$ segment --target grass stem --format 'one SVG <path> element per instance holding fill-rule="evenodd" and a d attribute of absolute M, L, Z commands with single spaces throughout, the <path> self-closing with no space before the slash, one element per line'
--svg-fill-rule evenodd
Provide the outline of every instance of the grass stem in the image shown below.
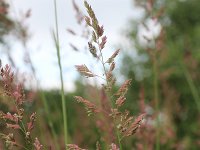
<path fill-rule="evenodd" d="M 156 121 L 156 127 L 157 125 L 156 134 L 156 150 L 160 150 L 160 134 L 159 119 L 159 101 L 158 86 L 158 72 L 157 57 L 157 53 L 158 52 L 154 51 L 153 56 L 153 68 L 154 80 L 153 82 L 154 92 L 155 108 L 157 114 Z"/>
<path fill-rule="evenodd" d="M 60 54 L 60 47 L 59 36 L 58 25 L 57 4 L 56 0 L 54 0 L 54 5 L 55 21 L 56 31 L 54 37 L 57 53 L 58 64 L 60 73 L 61 90 L 62 108 L 63 114 L 64 130 L 64 137 L 65 145 L 68 144 L 68 137 L 67 122 L 67 118 L 66 103 L 64 93 L 64 85 L 62 71 L 61 59 Z"/>
<path fill-rule="evenodd" d="M 200 98 L 198 92 L 198 91 L 191 76 L 189 72 L 183 63 L 184 62 L 181 62 L 181 66 L 187 82 L 189 86 L 191 93 L 195 101 L 198 111 L 200 112 Z"/>
<path fill-rule="evenodd" d="M 104 61 L 102 52 L 100 48 L 100 46 L 99 47 L 99 50 L 101 59 L 100 60 L 102 64 L 104 72 L 105 77 L 107 73 Z M 123 150 L 120 137 L 118 129 L 116 129 L 116 121 L 114 120 L 115 129 L 117 136 L 118 143 L 120 147 L 120 150 Z M 113 109 L 114 107 L 114 105 L 111 94 L 108 96 L 111 98 L 111 102 Z M 108 80 L 107 81 L 107 76 L 106 79 L 107 86 L 111 85 L 110 84 Z M 100 45 L 99 41 L 97 42 L 98 44 L 99 45 Z"/>
<path fill-rule="evenodd" d="M 47 98 L 46 100 L 45 96 L 43 92 L 40 92 L 40 94 L 44 107 L 47 118 L 48 124 L 50 128 L 51 132 L 52 133 L 55 145 L 55 148 L 58 150 L 60 149 L 58 144 L 57 141 L 58 138 L 55 130 L 53 126 L 53 124 L 52 120 L 50 116 L 49 106 L 47 102 Z"/>

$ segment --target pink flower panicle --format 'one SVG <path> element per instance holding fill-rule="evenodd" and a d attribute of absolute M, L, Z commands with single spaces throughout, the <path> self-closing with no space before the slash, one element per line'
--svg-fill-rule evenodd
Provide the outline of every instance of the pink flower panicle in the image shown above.
<path fill-rule="evenodd" d="M 105 80 L 105 84 L 102 84 L 105 91 L 106 92 L 101 102 L 104 104 L 100 108 L 96 105 L 89 101 L 79 96 L 75 96 L 75 99 L 79 102 L 85 105 L 85 107 L 88 111 L 88 114 L 101 112 L 105 116 L 111 120 L 112 124 L 111 126 L 116 127 L 117 133 L 119 130 L 119 135 L 118 140 L 122 140 L 122 138 L 132 135 L 138 130 L 145 114 L 139 115 L 135 120 L 133 116 L 129 116 L 129 112 L 127 111 L 121 112 L 119 108 L 124 104 L 126 99 L 125 96 L 131 83 L 131 79 L 125 81 L 115 94 L 113 94 L 114 88 L 113 89 L 116 79 L 113 75 L 113 72 L 115 68 L 115 62 L 114 60 L 121 50 L 117 49 L 105 62 L 102 49 L 103 50 L 107 42 L 107 38 L 104 34 L 104 29 L 103 25 L 100 25 L 92 8 L 86 1 L 84 1 L 85 7 L 89 15 L 85 16 L 85 21 L 91 31 L 91 39 L 88 43 L 88 48 L 91 54 L 101 63 L 103 68 L 103 72 L 102 76 L 96 75 L 89 70 L 86 65 L 76 65 L 77 71 L 86 77 L 99 77 L 104 80 Z M 115 99 L 114 103 L 109 101 L 110 105 L 112 103 L 112 107 L 105 107 L 105 101 L 107 95 L 109 95 L 108 99 L 112 100 Z M 115 139 L 110 142 L 111 150 L 119 150 L 118 146 L 112 143 Z M 78 146 L 73 144 L 69 144 L 71 149 L 79 150 Z M 102 119 L 98 121 L 99 126 L 102 126 L 103 122 Z M 107 131 L 102 128 L 102 131 Z M 106 67 L 109 66 L 109 68 Z M 106 124 L 103 125 L 106 126 Z"/>
<path fill-rule="evenodd" d="M 15 83 L 13 83 L 14 79 L 14 74 L 15 73 L 11 72 L 11 69 L 9 65 L 7 65 L 3 68 L 1 68 L 1 70 L 0 74 L 3 82 L 4 92 L 6 95 L 11 97 L 16 101 L 14 102 L 18 105 L 21 105 L 24 101 L 24 97 L 23 86 L 21 84 L 15 85 Z"/>
<path fill-rule="evenodd" d="M 4 66 L 6 67 L 1 67 L 0 71 L 0 80 L 2 80 L 3 88 L 3 96 L 7 96 L 11 98 L 14 102 L 15 110 L 13 110 L 17 112 L 11 114 L 10 112 L 4 113 L 5 112 L 0 112 L 0 119 L 4 120 L 7 128 L 16 130 L 17 131 L 23 131 L 24 135 L 24 140 L 26 140 L 26 142 L 31 143 L 33 147 L 33 145 L 31 135 L 31 130 L 33 129 L 35 120 L 36 120 L 36 113 L 33 113 L 30 117 L 30 122 L 26 123 L 25 123 L 23 119 L 24 117 L 24 113 L 23 104 L 25 100 L 25 96 L 22 84 L 16 84 L 14 81 L 14 74 L 11 70 L 10 66 L 8 65 Z M 7 130 L 10 132 L 6 134 L 0 134 L 0 137 L 5 141 L 6 145 L 9 149 L 9 147 L 17 146 L 22 148 L 23 146 L 19 144 L 18 143 L 14 137 L 14 135 L 16 132 L 12 130 Z M 27 124 L 27 127 L 25 127 L 25 124 Z M 41 149 L 36 149 L 39 150 Z"/>

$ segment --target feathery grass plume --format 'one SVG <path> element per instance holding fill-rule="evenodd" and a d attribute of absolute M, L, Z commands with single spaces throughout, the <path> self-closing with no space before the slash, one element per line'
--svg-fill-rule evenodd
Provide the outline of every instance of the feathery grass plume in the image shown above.
<path fill-rule="evenodd" d="M 139 128 L 144 116 L 144 114 L 139 115 L 139 116 L 134 119 L 134 117 L 130 116 L 128 111 L 122 112 L 118 109 L 124 104 L 126 99 L 125 96 L 128 90 L 128 86 L 130 85 L 131 81 L 131 79 L 125 81 L 122 85 L 118 90 L 116 94 L 113 95 L 112 90 L 114 85 L 117 79 L 113 76 L 113 72 L 115 68 L 115 64 L 114 60 L 119 53 L 119 49 L 114 52 L 107 61 L 104 61 L 103 50 L 107 41 L 107 37 L 104 34 L 104 30 L 103 26 L 100 26 L 98 21 L 92 8 L 85 0 L 84 2 L 85 6 L 88 13 L 88 16 L 85 17 L 86 24 L 90 27 L 92 31 L 90 36 L 91 36 L 92 41 L 88 42 L 88 48 L 91 54 L 102 64 L 103 70 L 103 76 L 98 76 L 93 73 L 88 69 L 86 65 L 76 65 L 77 70 L 83 75 L 88 78 L 89 77 L 100 77 L 106 81 L 106 84 L 103 84 L 103 90 L 106 91 L 102 100 L 108 99 L 109 104 L 113 105 L 111 106 L 113 107 L 104 107 L 99 108 L 99 106 L 94 104 L 87 100 L 79 96 L 76 96 L 75 99 L 79 102 L 83 103 L 89 111 L 89 113 L 104 113 L 102 114 L 106 116 L 104 117 L 110 119 L 110 126 L 113 125 L 114 127 L 120 148 L 122 150 L 122 146 L 121 141 L 124 137 L 127 137 L 133 135 L 137 130 Z M 111 149 L 114 150 L 119 150 L 118 146 L 114 144 L 111 144 Z M 115 140 L 111 142 L 111 143 L 115 142 Z M 113 99 L 116 98 L 116 100 Z M 108 64 L 108 69 L 107 67 Z"/>
<path fill-rule="evenodd" d="M 31 132 L 34 127 L 34 123 L 36 120 L 36 113 L 33 113 L 30 117 L 30 121 L 26 124 L 25 117 L 24 108 L 23 108 L 25 101 L 25 96 L 22 84 L 16 84 L 14 81 L 14 74 L 11 70 L 10 66 L 6 65 L 5 67 L 1 67 L 0 78 L 0 80 L 2 80 L 3 93 L 1 93 L 1 95 L 8 99 L 14 100 L 13 101 L 15 109 L 13 113 L 7 112 L 8 113 L 0 112 L 0 119 L 5 126 L 5 127 L 10 129 L 8 133 L 0 133 L 1 137 L 5 142 L 7 148 L 11 149 L 15 146 L 24 149 L 31 149 L 35 146 L 34 145 L 31 134 L 33 132 Z M 16 138 L 15 137 L 17 133 L 22 133 L 25 143 L 25 145 L 20 145 Z"/>

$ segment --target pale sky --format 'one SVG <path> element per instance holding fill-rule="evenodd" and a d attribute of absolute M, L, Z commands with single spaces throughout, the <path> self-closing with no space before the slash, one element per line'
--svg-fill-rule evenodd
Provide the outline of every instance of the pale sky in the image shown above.
<path fill-rule="evenodd" d="M 59 71 L 57 66 L 57 62 L 56 51 L 52 37 L 51 32 L 54 28 L 54 11 L 53 0 L 8 0 L 12 2 L 11 9 L 12 9 L 11 14 L 14 17 L 20 18 L 20 13 L 28 11 L 26 10 L 31 9 L 31 17 L 25 22 L 29 27 L 29 31 L 32 36 L 28 43 L 28 48 L 31 54 L 31 58 L 36 69 L 37 76 L 40 81 L 43 88 L 58 88 L 60 84 L 59 75 Z M 66 28 L 71 28 L 74 30 L 80 31 L 80 29 L 76 22 L 75 15 L 72 5 L 71 0 L 57 0 L 58 6 L 59 32 L 60 34 L 61 51 L 63 70 L 64 81 L 66 91 L 71 91 L 73 88 L 73 82 L 78 76 L 74 65 L 81 64 L 86 64 L 91 65 L 90 57 L 82 53 L 77 52 L 73 51 L 69 45 L 70 42 L 74 44 L 81 49 L 83 49 L 85 44 L 83 40 L 78 39 L 66 32 Z M 95 12 L 100 24 L 103 24 L 105 29 L 105 33 L 108 37 L 107 50 L 110 54 L 115 50 L 117 45 L 123 45 L 123 30 L 127 28 L 130 19 L 135 18 L 135 19 L 141 16 L 141 10 L 136 9 L 133 5 L 133 0 L 88 0 L 88 3 L 91 5 Z M 15 60 L 19 67 L 24 68 L 23 64 L 21 60 L 22 56 L 21 47 L 19 43 L 14 43 L 12 49 L 15 49 Z M 83 5 L 83 0 L 76 0 L 76 2 L 85 13 Z"/>

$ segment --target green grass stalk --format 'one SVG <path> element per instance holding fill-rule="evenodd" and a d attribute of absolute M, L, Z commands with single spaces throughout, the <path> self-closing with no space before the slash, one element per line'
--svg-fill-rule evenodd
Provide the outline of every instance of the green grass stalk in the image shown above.
<path fill-rule="evenodd" d="M 118 145 L 119 143 L 120 149 L 121 150 L 123 150 L 123 148 L 121 143 L 121 139 L 119 133 L 119 132 L 116 128 L 116 121 L 114 120 L 115 127 L 115 131 L 117 135 Z M 107 73 L 104 61 L 102 51 L 100 50 L 100 46 L 99 47 L 99 48 L 98 48 L 100 53 L 101 59 L 100 60 L 102 64 L 105 76 L 106 76 Z M 112 99 L 112 95 L 111 97 L 109 93 L 109 97 L 111 98 L 111 102 L 113 109 L 114 107 L 114 101 Z M 106 77 L 106 82 L 108 87 L 109 86 L 109 82 Z M 99 40 L 98 42 L 98 46 L 99 44 L 100 45 Z"/>
<path fill-rule="evenodd" d="M 158 85 L 158 72 L 157 57 L 157 53 L 158 52 L 154 51 L 153 56 L 153 71 L 154 77 L 153 81 L 154 80 L 153 82 L 154 92 L 155 108 L 157 114 L 156 121 L 156 127 L 157 125 L 156 134 L 156 150 L 160 150 L 160 131 L 159 118 L 158 113 L 159 115 L 159 100 Z"/>
<path fill-rule="evenodd" d="M 61 90 L 62 107 L 63 114 L 64 130 L 64 137 L 65 145 L 68 144 L 68 136 L 67 121 L 67 117 L 66 104 L 64 94 L 64 85 L 62 72 L 62 68 L 60 54 L 60 50 L 59 35 L 58 27 L 57 8 L 57 4 L 56 0 L 54 0 L 54 7 L 55 19 L 55 23 L 56 31 L 54 35 L 55 44 L 57 52 L 58 65 L 59 67 L 60 74 Z"/>
<path fill-rule="evenodd" d="M 200 98 L 198 92 L 198 91 L 191 76 L 189 72 L 183 63 L 184 62 L 181 62 L 181 66 L 187 82 L 189 86 L 191 92 L 196 104 L 198 110 L 200 113 Z"/>
<path fill-rule="evenodd" d="M 44 107 L 47 118 L 48 124 L 50 128 L 51 132 L 52 133 L 55 146 L 56 150 L 59 150 L 60 148 L 57 141 L 58 138 L 54 128 L 53 125 L 50 115 L 49 107 L 47 101 L 47 100 L 43 92 L 40 92 L 40 96 L 42 100 Z"/>

